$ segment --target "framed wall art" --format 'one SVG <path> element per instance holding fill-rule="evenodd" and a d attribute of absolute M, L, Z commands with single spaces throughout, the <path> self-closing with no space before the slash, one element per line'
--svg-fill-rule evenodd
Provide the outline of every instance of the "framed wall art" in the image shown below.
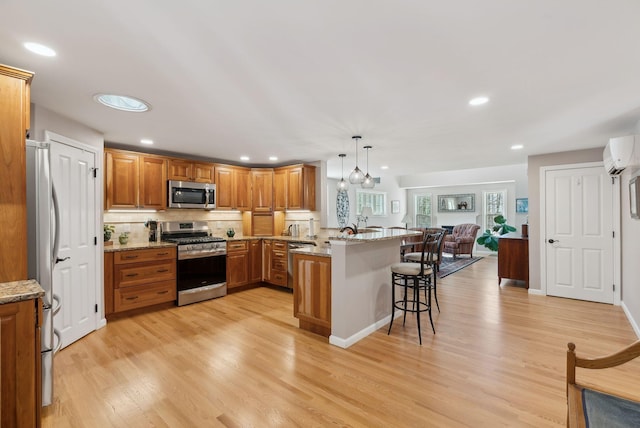
<path fill-rule="evenodd" d="M 528 213 L 528 198 L 517 198 L 516 201 L 516 213 Z"/>

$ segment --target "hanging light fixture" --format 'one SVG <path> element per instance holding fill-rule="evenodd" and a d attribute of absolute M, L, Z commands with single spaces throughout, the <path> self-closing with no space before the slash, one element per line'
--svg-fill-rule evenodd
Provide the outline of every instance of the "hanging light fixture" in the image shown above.
<path fill-rule="evenodd" d="M 357 165 L 358 161 L 358 140 L 363 137 L 355 135 L 351 138 L 354 139 L 356 148 L 355 153 L 356 161 L 356 165 L 354 169 L 349 176 L 349 182 L 352 184 L 361 184 L 364 180 L 364 175 Z"/>
<path fill-rule="evenodd" d="M 368 162 L 368 156 L 369 150 L 373 147 L 368 145 L 369 146 L 364 146 L 364 150 L 365 148 L 367 152 L 367 172 L 361 184 L 362 188 L 369 189 L 373 189 L 375 185 L 375 182 L 373 177 L 369 174 L 368 167 L 369 167 Z"/>
<path fill-rule="evenodd" d="M 342 162 L 341 171 L 341 179 L 337 184 L 337 190 L 347 190 L 349 186 L 349 182 L 345 180 L 343 176 L 344 166 L 344 157 L 346 157 L 346 154 L 339 154 L 338 156 L 340 157 Z"/>

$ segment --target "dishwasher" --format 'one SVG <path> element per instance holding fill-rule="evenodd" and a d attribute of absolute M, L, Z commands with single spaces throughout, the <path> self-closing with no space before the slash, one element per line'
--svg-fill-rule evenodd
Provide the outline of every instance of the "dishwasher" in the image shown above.
<path fill-rule="evenodd" d="M 308 247 L 315 247 L 316 245 L 315 243 L 291 242 L 288 245 L 287 273 L 287 287 L 291 289 L 293 288 L 293 255 L 291 251 L 292 249 L 296 249 Z"/>

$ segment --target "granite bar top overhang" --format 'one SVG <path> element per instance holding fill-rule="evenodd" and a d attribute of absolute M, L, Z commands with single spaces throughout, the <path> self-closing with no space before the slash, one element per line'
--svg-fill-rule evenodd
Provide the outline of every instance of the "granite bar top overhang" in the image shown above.
<path fill-rule="evenodd" d="M 36 280 L 31 279 L 29 280 L 25 280 L 1 283 L 0 284 L 0 304 L 5 304 L 34 299 L 39 298 L 44 296 L 45 292 Z"/>
<path fill-rule="evenodd" d="M 421 231 L 394 229 L 379 229 L 374 232 L 370 232 L 354 234 L 351 235 L 342 233 L 342 234 L 327 237 L 329 241 L 352 243 L 360 243 L 371 242 L 395 239 L 406 237 L 423 235 Z"/>

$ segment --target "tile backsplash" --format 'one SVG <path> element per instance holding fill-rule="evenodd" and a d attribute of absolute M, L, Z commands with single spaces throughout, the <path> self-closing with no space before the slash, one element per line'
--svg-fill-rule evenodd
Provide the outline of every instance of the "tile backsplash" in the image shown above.
<path fill-rule="evenodd" d="M 103 217 L 104 223 L 114 225 L 116 229 L 112 236 L 112 241 L 117 241 L 118 236 L 123 232 L 129 232 L 129 242 L 148 242 L 149 229 L 144 226 L 148 220 L 165 221 L 207 221 L 210 232 L 213 236 L 219 236 L 224 237 L 228 228 L 233 228 L 238 236 L 243 236 L 242 212 L 232 211 L 213 211 L 182 209 L 174 209 L 160 212 L 104 212 Z M 318 234 L 319 226 L 319 212 L 286 212 L 285 217 L 285 225 L 286 229 L 291 224 L 299 224 L 301 237 L 309 234 L 309 218 L 314 218 L 314 232 Z M 282 231 L 274 231 L 274 235 L 280 235 Z"/>

